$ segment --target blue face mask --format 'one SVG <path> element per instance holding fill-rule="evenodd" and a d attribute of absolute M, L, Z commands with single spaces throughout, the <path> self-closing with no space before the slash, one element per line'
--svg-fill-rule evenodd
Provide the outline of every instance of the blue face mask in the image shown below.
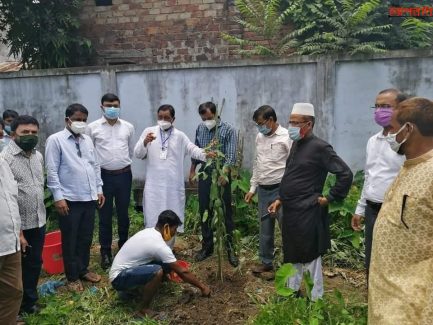
<path fill-rule="evenodd" d="M 258 131 L 264 135 L 268 135 L 272 130 L 272 129 L 268 127 L 264 124 L 262 125 L 257 125 L 257 127 Z"/>
<path fill-rule="evenodd" d="M 9 125 L 5 125 L 4 130 L 8 135 L 11 133 L 11 126 Z"/>
<path fill-rule="evenodd" d="M 300 140 L 302 138 L 300 133 L 301 127 L 289 126 L 288 130 L 289 136 L 291 140 L 296 141 Z"/>
<path fill-rule="evenodd" d="M 104 116 L 109 119 L 117 119 L 119 117 L 120 113 L 120 108 L 116 107 L 104 107 Z"/>

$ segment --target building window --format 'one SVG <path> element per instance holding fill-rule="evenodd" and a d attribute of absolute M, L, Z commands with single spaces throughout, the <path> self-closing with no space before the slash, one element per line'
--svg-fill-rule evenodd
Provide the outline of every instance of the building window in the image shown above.
<path fill-rule="evenodd" d="M 96 4 L 96 6 L 107 6 L 112 5 L 112 0 L 95 0 Z"/>

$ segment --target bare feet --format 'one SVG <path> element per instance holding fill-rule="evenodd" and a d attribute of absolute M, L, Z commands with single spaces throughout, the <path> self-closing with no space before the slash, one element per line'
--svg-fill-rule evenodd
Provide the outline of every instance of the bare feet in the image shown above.
<path fill-rule="evenodd" d="M 95 283 L 99 282 L 101 280 L 101 276 L 95 273 L 89 271 L 89 272 L 82 276 L 82 280 L 85 280 L 90 282 Z"/>
<path fill-rule="evenodd" d="M 74 292 L 82 292 L 84 289 L 82 284 L 80 280 L 76 280 L 78 281 L 69 281 L 66 286 L 69 291 Z"/>

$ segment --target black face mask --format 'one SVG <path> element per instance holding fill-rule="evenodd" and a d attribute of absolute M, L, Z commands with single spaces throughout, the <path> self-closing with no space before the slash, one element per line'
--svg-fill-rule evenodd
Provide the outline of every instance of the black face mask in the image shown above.
<path fill-rule="evenodd" d="M 33 150 L 36 146 L 38 142 L 38 137 L 39 136 L 30 134 L 30 135 L 17 136 L 15 139 L 15 143 L 24 151 L 27 152 Z"/>

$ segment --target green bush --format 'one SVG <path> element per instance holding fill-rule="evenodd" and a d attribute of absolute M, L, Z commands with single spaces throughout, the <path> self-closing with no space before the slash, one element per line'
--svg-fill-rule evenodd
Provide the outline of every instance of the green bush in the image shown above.
<path fill-rule="evenodd" d="M 259 224 L 257 208 L 257 195 L 254 196 L 251 204 L 246 203 L 244 199 L 247 192 L 249 192 L 250 184 L 250 180 L 252 175 L 250 171 L 245 169 L 241 169 L 237 177 L 232 182 L 232 200 L 234 220 L 236 227 L 242 236 L 247 236 L 259 234 Z"/>
<path fill-rule="evenodd" d="M 363 232 L 356 232 L 351 227 L 351 219 L 354 212 L 363 187 L 364 175 L 362 171 L 358 171 L 355 175 L 354 180 L 348 195 L 344 201 L 331 203 L 329 210 L 331 222 L 330 228 L 331 234 L 331 249 L 324 257 L 324 262 L 331 266 L 347 267 L 355 269 L 362 269 L 365 256 L 364 251 L 364 236 Z M 335 175 L 329 175 L 326 181 L 324 191 L 325 196 L 329 191 L 330 187 L 335 183 Z"/>
<path fill-rule="evenodd" d="M 303 276 L 307 297 L 296 297 L 294 290 L 286 287 L 287 279 L 296 274 L 296 270 L 291 263 L 286 263 L 279 268 L 275 275 L 275 283 L 276 293 L 281 296 L 273 299 L 263 307 L 254 321 L 254 324 L 264 325 L 269 324 L 275 325 L 282 324 L 310 325 L 327 324 L 367 324 L 366 316 L 367 312 L 365 304 L 347 304 L 339 291 L 335 290 L 333 295 L 327 295 L 322 299 L 313 302 L 311 299 L 311 293 L 314 283 L 308 271 Z"/>
<path fill-rule="evenodd" d="M 253 324 L 262 325 L 303 325 L 336 324 L 344 325 L 359 324 L 367 324 L 367 306 L 364 304 L 347 304 L 344 300 L 343 296 L 336 290 L 332 296 L 313 302 L 306 298 L 297 298 L 293 296 L 285 298 L 275 298 L 269 303 L 262 307 L 257 317 L 254 319 Z"/>
<path fill-rule="evenodd" d="M 426 48 L 431 47 L 433 38 L 433 26 L 432 17 L 388 17 L 388 11 L 391 4 L 385 1 L 373 0 L 247 0 L 235 0 L 236 6 L 241 14 L 233 19 L 247 31 L 247 36 L 222 33 L 222 37 L 231 44 L 239 46 L 238 53 L 247 56 L 259 55 L 276 57 L 286 55 L 310 55 L 336 53 L 349 54 L 367 54 L 382 53 L 391 49 Z M 432 2 L 420 1 L 412 3 L 407 1 L 403 4 L 397 6 L 410 7 L 417 7 L 430 6 Z"/>

